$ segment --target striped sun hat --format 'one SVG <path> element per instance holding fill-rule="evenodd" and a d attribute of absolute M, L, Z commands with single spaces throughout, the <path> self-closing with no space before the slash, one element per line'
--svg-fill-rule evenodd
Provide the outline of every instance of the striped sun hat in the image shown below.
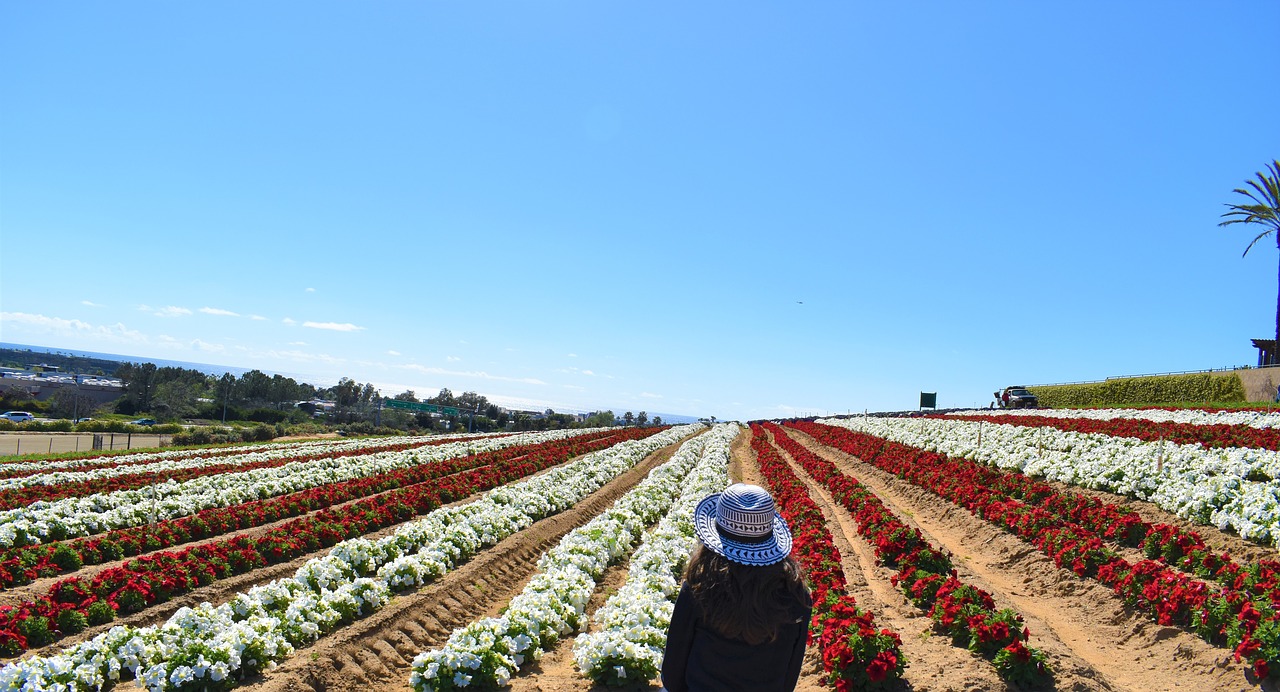
<path fill-rule="evenodd" d="M 737 483 L 728 487 L 725 491 L 708 496 L 699 502 L 694 513 L 694 527 L 696 535 L 708 549 L 736 563 L 755 566 L 770 565 L 781 561 L 789 555 L 792 545 L 792 538 L 787 524 L 776 510 L 774 500 L 768 492 L 759 486 Z"/>

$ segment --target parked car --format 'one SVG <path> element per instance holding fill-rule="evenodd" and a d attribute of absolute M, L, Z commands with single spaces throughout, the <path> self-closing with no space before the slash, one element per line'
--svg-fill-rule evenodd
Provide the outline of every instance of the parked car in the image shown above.
<path fill-rule="evenodd" d="M 22 411 L 8 411 L 0 415 L 0 417 L 16 423 L 21 422 L 26 422 L 34 420 L 34 415 L 28 412 Z"/>
<path fill-rule="evenodd" d="M 77 418 L 73 420 L 73 424 L 77 424 L 91 421 L 94 420 L 90 417 L 80 417 L 82 418 Z"/>
<path fill-rule="evenodd" d="M 151 426 L 156 424 L 155 420 L 147 418 L 141 418 L 143 419 L 138 419 L 128 422 L 132 425 L 147 426 Z"/>
<path fill-rule="evenodd" d="M 1038 401 L 1037 397 L 1023 386 L 1011 386 L 1005 388 L 997 397 L 998 404 L 1002 408 L 1018 409 L 1019 408 L 1038 408 Z"/>

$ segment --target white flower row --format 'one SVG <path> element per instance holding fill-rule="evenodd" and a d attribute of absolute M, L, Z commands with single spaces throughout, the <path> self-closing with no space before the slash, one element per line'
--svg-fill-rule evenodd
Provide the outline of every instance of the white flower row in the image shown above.
<path fill-rule="evenodd" d="M 1276 544 L 1280 531 L 1280 452 L 1250 448 L 1206 448 L 1197 444 L 1182 445 L 1166 442 L 1145 442 L 1134 438 L 1067 432 L 1048 427 L 1030 427 L 940 419 L 855 417 L 847 419 L 823 419 L 818 422 L 844 427 L 949 456 L 967 457 L 982 463 L 1056 481 L 1123 494 L 1151 502 L 1188 520 L 1235 531 L 1244 538 Z"/>
<path fill-rule="evenodd" d="M 429 438 L 403 436 L 392 438 L 365 438 L 305 441 L 301 442 L 272 442 L 230 447 L 205 447 L 194 449 L 156 451 L 71 459 L 11 462 L 0 465 L 0 472 L 29 471 L 44 473 L 72 470 L 86 466 L 113 465 L 124 465 L 128 468 L 146 468 L 150 463 L 201 460 L 206 464 L 234 463 L 233 459 L 241 455 L 273 454 L 289 456 L 334 450 L 372 450 L 414 440 L 440 440 L 444 436 L 433 436 Z M 464 432 L 449 437 L 466 436 Z M 232 450 L 234 454 L 224 454 Z"/>
<path fill-rule="evenodd" d="M 581 435 L 590 429 L 576 429 L 529 433 L 399 451 L 376 452 L 372 454 L 291 462 L 276 467 L 198 477 L 180 482 L 171 480 L 140 488 L 63 499 L 50 502 L 40 501 L 24 507 L 0 511 L 0 547 L 36 544 L 67 537 L 84 536 L 187 516 L 206 509 L 226 507 L 308 489 L 325 484 L 361 478 L 473 453 L 480 453 L 517 445 L 538 443 Z"/>
<path fill-rule="evenodd" d="M 442 438 L 421 436 L 411 437 L 402 436 L 377 440 L 377 444 L 371 444 L 369 440 L 354 440 L 335 443 L 328 441 L 321 445 L 313 443 L 299 443 L 295 445 L 279 444 L 269 448 L 222 456 L 186 456 L 176 459 L 163 459 L 145 463 L 83 470 L 41 469 L 48 471 L 20 477 L 0 479 L 0 490 L 38 486 L 60 485 L 143 474 L 151 474 L 163 478 L 165 474 L 175 471 L 200 468 L 212 465 L 241 465 L 272 461 L 321 453 L 341 453 L 365 450 L 369 453 L 404 444 L 425 446 Z M 8 466 L 0 470 L 11 470 Z"/>
<path fill-rule="evenodd" d="M 1198 425 L 1245 425 L 1256 428 L 1267 429 L 1280 426 L 1280 410 L 1275 412 L 1243 410 L 1235 411 L 1230 410 L 1208 411 L 1193 409 L 1166 410 L 1162 409 L 976 409 L 950 412 L 946 415 L 982 415 L 995 417 L 1006 416 L 1040 416 L 1053 418 L 1107 420 L 1125 419 Z"/>
<path fill-rule="evenodd" d="M 410 683 L 418 692 L 445 690 L 474 685 L 481 688 L 506 685 L 527 659 L 536 659 L 558 639 L 580 628 L 588 599 L 607 567 L 627 553 L 646 526 L 661 517 L 679 494 L 705 443 L 700 437 L 684 444 L 670 459 L 602 514 L 563 537 L 559 544 L 541 557 L 538 572 L 521 593 L 514 597 L 500 617 L 481 619 L 455 631 L 442 648 L 419 654 L 413 661 Z"/>
<path fill-rule="evenodd" d="M 34 656 L 0 668 L 0 690 L 59 690 L 77 692 L 106 689 L 132 675 L 149 691 L 223 689 L 248 676 L 271 669 L 300 646 L 384 606 L 394 591 L 424 584 L 447 572 L 453 565 L 543 517 L 567 509 L 653 452 L 701 426 L 676 427 L 643 440 L 622 442 L 526 480 L 494 490 L 475 502 L 435 511 L 398 529 L 394 534 L 375 541 L 359 538 L 339 543 L 324 556 L 308 561 L 293 576 L 254 588 L 217 607 L 207 603 L 177 611 L 164 625 L 147 627 L 119 626 L 53 656 Z"/>
<path fill-rule="evenodd" d="M 693 513 L 697 503 L 708 495 L 723 490 L 727 485 L 731 442 L 740 433 L 737 424 L 723 424 L 697 439 L 706 441 L 701 450 L 691 449 L 691 453 L 699 453 L 699 461 L 684 481 L 684 489 L 672 509 L 644 539 L 631 558 L 627 583 L 593 615 L 596 631 L 576 638 L 573 649 L 575 664 L 584 675 L 601 684 L 618 685 L 655 679 L 660 668 L 666 642 L 666 634 L 686 563 L 697 542 L 693 529 Z"/>

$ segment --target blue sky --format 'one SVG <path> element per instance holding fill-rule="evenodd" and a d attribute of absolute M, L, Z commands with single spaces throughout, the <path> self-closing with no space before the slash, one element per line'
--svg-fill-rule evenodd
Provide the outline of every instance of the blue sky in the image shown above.
<path fill-rule="evenodd" d="M 1216 226 L 1232 192 L 1280 153 L 1274 66 L 1280 64 L 1280 2 L 1258 2 L 698 3 L 541 2 L 4 3 L 0 9 L 0 340 L 11 342 L 249 367 L 331 383 L 344 375 L 395 392 L 477 391 L 500 403 L 571 410 L 604 408 L 744 419 L 854 410 L 914 408 L 920 391 L 938 391 L 939 406 L 985 404 L 997 387 L 1254 363 L 1249 339 L 1274 334 L 1278 251 L 1267 242 L 1240 258 L 1253 233 Z"/>

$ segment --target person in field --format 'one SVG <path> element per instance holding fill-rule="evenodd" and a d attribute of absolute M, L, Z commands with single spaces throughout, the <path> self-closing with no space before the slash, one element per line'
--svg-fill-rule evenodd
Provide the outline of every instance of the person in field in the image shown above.
<path fill-rule="evenodd" d="M 664 688 L 670 692 L 789 692 L 795 689 L 803 660 L 812 605 L 798 562 L 789 556 L 792 545 L 790 530 L 769 493 L 758 486 L 738 483 L 701 501 L 695 509 L 694 526 L 700 544 L 690 558 L 669 626 L 661 673 Z"/>

